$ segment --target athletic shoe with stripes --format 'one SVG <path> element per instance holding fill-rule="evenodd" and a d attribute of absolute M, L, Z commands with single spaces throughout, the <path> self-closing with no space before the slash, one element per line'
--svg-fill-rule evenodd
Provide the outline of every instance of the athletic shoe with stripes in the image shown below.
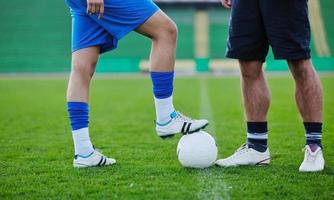
<path fill-rule="evenodd" d="M 268 165 L 270 162 L 270 157 L 269 148 L 264 152 L 263 153 L 250 148 L 249 149 L 247 144 L 243 144 L 234 154 L 227 158 L 218 160 L 216 161 L 216 165 L 223 167 L 234 167 L 244 165 Z"/>
<path fill-rule="evenodd" d="M 299 169 L 300 172 L 313 172 L 322 171 L 324 168 L 325 163 L 322 150 L 318 145 L 314 144 L 315 145 L 307 145 L 305 146 L 305 150 L 304 159 Z"/>
<path fill-rule="evenodd" d="M 116 160 L 109 158 L 105 156 L 97 150 L 94 150 L 90 155 L 86 157 L 81 157 L 83 156 L 76 155 L 73 161 L 73 166 L 76 168 L 95 167 L 105 166 L 112 165 L 116 163 Z"/>
<path fill-rule="evenodd" d="M 204 129 L 208 124 L 208 120 L 202 119 L 198 120 L 189 118 L 185 116 L 181 113 L 177 111 L 176 111 L 171 114 L 171 118 L 167 123 L 163 124 L 156 123 L 156 129 L 157 133 L 160 137 L 164 139 L 165 138 L 171 137 L 178 133 L 181 133 L 186 134 L 196 132 L 200 130 L 200 129 Z"/>

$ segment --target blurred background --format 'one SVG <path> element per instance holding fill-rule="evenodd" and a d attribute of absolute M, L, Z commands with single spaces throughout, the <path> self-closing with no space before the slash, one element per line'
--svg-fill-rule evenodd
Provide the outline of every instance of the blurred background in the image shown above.
<path fill-rule="evenodd" d="M 11 0 L 9 1 L 0 1 L 3 9 L 0 13 L 1 22 L 0 31 L 0 73 L 16 73 L 55 72 L 60 73 L 70 71 L 71 17 L 68 9 L 63 0 L 52 1 L 48 0 L 32 0 L 28 2 L 20 0 Z M 154 0 L 175 22 L 179 29 L 179 38 L 177 52 L 176 71 L 196 72 L 227 72 L 237 70 L 237 62 L 225 58 L 226 44 L 230 11 L 221 6 L 220 0 Z M 311 45 L 313 60 L 318 71 L 334 71 L 334 60 L 333 56 L 334 46 L 334 0 L 311 0 L 309 2 L 310 20 L 312 28 L 312 41 Z M 117 72 L 128 73 L 135 73 L 148 71 L 148 60 L 150 49 L 150 41 L 137 33 L 133 32 L 120 41 L 118 49 L 102 55 L 98 65 L 97 71 L 101 73 L 112 73 Z M 287 67 L 284 61 L 274 61 L 270 52 L 265 66 L 267 71 L 286 71 Z"/>

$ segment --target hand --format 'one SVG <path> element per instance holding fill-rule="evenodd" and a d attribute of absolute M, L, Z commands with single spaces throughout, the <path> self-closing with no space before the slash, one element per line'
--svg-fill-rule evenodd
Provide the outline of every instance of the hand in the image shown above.
<path fill-rule="evenodd" d="M 222 4 L 224 7 L 229 9 L 230 7 L 231 9 L 232 1 L 233 0 L 221 0 Z"/>
<path fill-rule="evenodd" d="M 98 19 L 102 19 L 104 14 L 104 0 L 87 0 L 87 13 L 91 15 L 92 14 L 99 14 Z"/>

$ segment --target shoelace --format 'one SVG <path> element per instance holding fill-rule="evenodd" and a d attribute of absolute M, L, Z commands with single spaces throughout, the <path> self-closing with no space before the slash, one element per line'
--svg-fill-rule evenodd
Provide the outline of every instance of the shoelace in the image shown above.
<path fill-rule="evenodd" d="M 244 153 L 245 150 L 247 150 L 247 144 L 246 143 L 242 145 L 234 152 L 233 156 L 236 156 L 241 154 Z"/>
<path fill-rule="evenodd" d="M 189 120 L 193 120 L 191 118 L 186 116 L 181 113 L 182 112 L 177 111 L 177 115 L 176 118 L 179 118 Z"/>
<path fill-rule="evenodd" d="M 316 155 L 312 155 L 308 152 L 307 151 L 308 155 L 307 158 L 307 162 L 314 162 L 316 158 Z"/>
<path fill-rule="evenodd" d="M 309 152 L 309 149 L 308 151 L 305 147 L 304 150 L 307 150 L 307 156 L 308 154 L 307 158 L 307 162 L 314 162 L 316 158 L 317 154 L 313 155 Z"/>
<path fill-rule="evenodd" d="M 101 150 L 99 149 L 95 149 L 95 152 L 99 155 L 103 156 L 103 154 Z"/>
<path fill-rule="evenodd" d="M 303 152 L 307 151 L 307 155 L 308 155 L 306 159 L 307 162 L 313 162 L 315 160 L 318 153 L 318 152 L 315 154 L 311 154 L 313 153 L 309 152 L 309 150 L 305 147 L 303 148 L 302 149 Z"/>
<path fill-rule="evenodd" d="M 243 144 L 234 152 L 237 152 L 247 148 L 247 143 Z"/>

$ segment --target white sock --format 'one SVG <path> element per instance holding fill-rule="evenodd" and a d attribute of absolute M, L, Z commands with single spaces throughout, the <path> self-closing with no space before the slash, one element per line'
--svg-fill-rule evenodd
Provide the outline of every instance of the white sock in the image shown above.
<path fill-rule="evenodd" d="M 156 112 L 156 119 L 157 123 L 162 124 L 166 123 L 171 119 L 170 115 L 175 111 L 173 104 L 173 96 L 170 96 L 170 97 L 163 99 L 159 99 L 155 97 L 154 97 Z"/>
<path fill-rule="evenodd" d="M 94 150 L 93 146 L 90 140 L 89 133 L 89 129 L 87 128 L 83 128 L 81 129 L 80 129 L 72 131 L 73 140 L 74 142 L 75 151 L 75 155 L 86 156 L 90 155 Z"/>

